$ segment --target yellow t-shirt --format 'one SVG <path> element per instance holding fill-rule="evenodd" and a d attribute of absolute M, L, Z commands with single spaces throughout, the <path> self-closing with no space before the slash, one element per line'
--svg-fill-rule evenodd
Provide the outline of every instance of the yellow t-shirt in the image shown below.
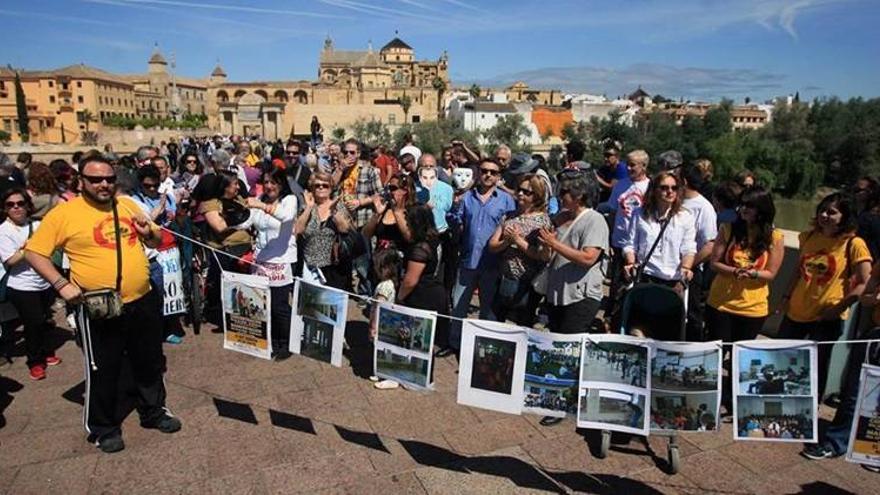
<path fill-rule="evenodd" d="M 818 320 L 822 311 L 841 301 L 848 289 L 849 279 L 858 263 L 873 260 L 863 239 L 854 236 L 828 237 L 818 232 L 803 232 L 799 235 L 800 247 L 800 257 L 798 263 L 798 279 L 791 296 L 787 317 L 796 322 L 809 322 Z M 847 261 L 846 248 L 849 243 L 850 249 L 849 256 L 850 270 L 846 268 Z M 846 311 L 840 317 L 846 319 Z"/>
<path fill-rule="evenodd" d="M 83 197 L 77 197 L 52 209 L 44 218 L 40 226 L 28 242 L 25 249 L 49 258 L 56 248 L 62 248 L 70 260 L 71 280 L 85 291 L 116 288 L 117 264 L 114 223 L 112 210 L 101 210 L 88 203 Z M 131 198 L 119 197 L 117 210 L 119 218 L 122 261 L 122 273 L 121 294 L 124 303 L 132 302 L 146 295 L 150 290 L 148 261 L 144 249 L 133 226 L 133 216 L 143 211 Z"/>
<path fill-rule="evenodd" d="M 743 279 L 737 279 L 734 275 L 725 273 L 718 273 L 713 280 L 707 300 L 707 304 L 720 311 L 747 317 L 763 317 L 769 315 L 769 283 L 763 280 Z M 718 238 L 728 243 L 723 262 L 728 265 L 740 268 L 762 270 L 766 268 L 770 256 L 769 247 L 755 259 L 750 249 L 745 249 L 731 241 L 731 224 L 724 224 L 720 226 Z M 772 233 L 772 243 L 782 240 L 783 233 L 775 228 Z M 755 235 L 755 231 L 749 231 L 750 238 Z"/>

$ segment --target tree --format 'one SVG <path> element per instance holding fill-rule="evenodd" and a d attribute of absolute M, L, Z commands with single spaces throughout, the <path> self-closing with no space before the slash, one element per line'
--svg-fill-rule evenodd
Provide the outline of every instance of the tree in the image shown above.
<path fill-rule="evenodd" d="M 505 144 L 510 147 L 513 153 L 522 152 L 530 152 L 531 148 L 527 141 L 530 134 L 529 129 L 526 125 L 523 116 L 517 113 L 500 117 L 495 125 L 482 133 L 489 144 L 490 152 L 493 152 L 496 147 L 501 144 Z"/>
<path fill-rule="evenodd" d="M 395 130 L 392 140 L 394 146 L 397 150 L 404 145 L 406 136 L 411 135 L 416 136 L 419 147 L 423 153 L 430 153 L 438 156 L 444 147 L 454 140 L 459 140 L 463 142 L 472 150 L 478 150 L 479 136 L 475 132 L 465 130 L 461 121 L 448 119 L 434 121 L 426 121 L 414 124 L 404 124 Z"/>
<path fill-rule="evenodd" d="M 482 90 L 481 90 L 480 86 L 475 83 L 473 84 L 472 84 L 468 91 L 471 96 L 475 99 L 479 98 L 480 95 Z"/>
<path fill-rule="evenodd" d="M 344 128 L 340 127 L 337 127 L 332 130 L 331 134 L 335 140 L 340 141 L 344 140 L 346 136 L 346 133 Z"/>
<path fill-rule="evenodd" d="M 98 120 L 90 110 L 86 109 L 81 111 L 80 110 L 78 117 L 80 122 L 83 122 L 85 125 L 85 131 L 88 132 L 90 131 L 90 123 Z"/>
<path fill-rule="evenodd" d="M 408 114 L 413 102 L 411 97 L 407 95 L 404 95 L 400 97 L 399 96 L 398 101 L 404 113 L 404 121 L 409 122 Z"/>
<path fill-rule="evenodd" d="M 546 143 L 548 141 L 555 135 L 552 127 L 548 126 L 545 130 L 541 135 L 541 139 L 542 143 Z"/>
<path fill-rule="evenodd" d="M 10 133 L 4 130 L 0 130 L 0 143 L 6 144 L 10 141 L 11 137 Z"/>
<path fill-rule="evenodd" d="M 380 144 L 387 143 L 391 140 L 391 135 L 387 125 L 378 120 L 372 120 L 358 119 L 352 126 L 352 130 L 355 138 L 362 142 L 371 146 L 376 146 Z"/>
<path fill-rule="evenodd" d="M 443 96 L 447 88 L 447 84 L 443 79 L 438 76 L 433 79 L 432 83 L 432 87 L 438 92 L 437 99 L 437 110 L 438 118 L 443 118 Z"/>
<path fill-rule="evenodd" d="M 20 135 L 23 142 L 27 142 L 29 139 L 29 120 L 25 94 L 21 82 L 20 73 L 16 70 L 15 75 L 14 84 L 16 92 L 16 99 L 17 121 Z"/>

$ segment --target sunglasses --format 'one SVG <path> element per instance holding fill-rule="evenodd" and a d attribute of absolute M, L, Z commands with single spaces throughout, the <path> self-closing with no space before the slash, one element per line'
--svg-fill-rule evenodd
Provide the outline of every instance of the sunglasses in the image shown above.
<path fill-rule="evenodd" d="M 23 208 L 27 205 L 25 201 L 10 201 L 5 203 L 5 207 L 8 208 Z"/>
<path fill-rule="evenodd" d="M 145 182 L 141 184 L 143 188 L 148 189 L 153 189 L 158 188 L 159 184 L 157 183 L 147 183 Z"/>
<path fill-rule="evenodd" d="M 81 176 L 91 184 L 96 185 L 106 181 L 109 184 L 116 184 L 117 176 L 95 176 L 83 175 Z"/>
<path fill-rule="evenodd" d="M 523 194 L 527 196 L 532 196 L 534 195 L 534 191 L 528 189 L 520 188 L 516 191 L 519 193 Z"/>
<path fill-rule="evenodd" d="M 313 189 L 329 189 L 330 187 L 330 185 L 326 183 L 316 183 L 313 185 Z"/>
<path fill-rule="evenodd" d="M 356 150 L 345 150 L 345 152 L 344 153 L 348 155 L 357 155 L 358 153 L 358 151 Z"/>
<path fill-rule="evenodd" d="M 480 170 L 481 174 L 486 175 L 495 176 L 500 175 L 501 172 L 498 170 L 489 169 L 481 168 Z"/>
<path fill-rule="evenodd" d="M 187 159 L 186 162 L 187 164 L 191 163 L 193 164 L 197 163 L 197 160 L 195 159 Z"/>
<path fill-rule="evenodd" d="M 678 190 L 678 186 L 660 185 L 659 187 L 658 185 L 658 190 L 662 191 L 663 192 L 677 192 Z"/>
<path fill-rule="evenodd" d="M 287 156 L 292 156 L 299 155 L 299 151 L 294 151 L 288 150 L 286 153 Z"/>

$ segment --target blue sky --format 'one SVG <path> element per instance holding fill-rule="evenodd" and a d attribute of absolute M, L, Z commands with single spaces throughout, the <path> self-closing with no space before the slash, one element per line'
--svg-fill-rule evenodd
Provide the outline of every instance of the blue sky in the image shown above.
<path fill-rule="evenodd" d="M 535 86 L 618 96 L 641 86 L 650 92 L 676 98 L 715 100 L 721 97 L 762 99 L 798 91 L 805 98 L 830 95 L 880 97 L 880 36 L 875 26 L 880 25 L 880 1 L 874 0 L 566 0 L 549 2 L 504 0 L 5 0 L 0 3 L 0 44 L 3 48 L 0 63 L 26 68 L 53 68 L 81 62 L 115 72 L 143 72 L 155 41 L 167 57 L 174 50 L 181 75 L 205 78 L 219 59 L 232 81 L 315 79 L 322 40 L 329 34 L 339 49 L 366 49 L 369 40 L 378 49 L 399 31 L 399 36 L 415 48 L 418 58 L 437 59 L 444 49 L 449 52 L 452 82 L 458 86 L 475 81 L 483 85 L 502 85 L 521 79 Z"/>

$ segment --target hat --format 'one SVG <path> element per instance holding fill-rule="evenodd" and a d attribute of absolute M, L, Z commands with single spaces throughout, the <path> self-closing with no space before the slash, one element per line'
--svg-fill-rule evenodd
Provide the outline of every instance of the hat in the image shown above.
<path fill-rule="evenodd" d="M 671 170 L 679 168 L 683 163 L 683 158 L 680 152 L 673 150 L 669 150 L 662 153 L 658 156 L 658 163 L 662 171 L 663 170 Z"/>
<path fill-rule="evenodd" d="M 526 153 L 516 153 L 510 160 L 506 172 L 511 175 L 521 175 L 533 172 L 538 166 L 538 161 L 534 159 Z"/>
<path fill-rule="evenodd" d="M 286 169 L 286 165 L 284 161 L 278 158 L 276 158 L 272 160 L 272 164 L 275 168 L 283 170 Z"/>

